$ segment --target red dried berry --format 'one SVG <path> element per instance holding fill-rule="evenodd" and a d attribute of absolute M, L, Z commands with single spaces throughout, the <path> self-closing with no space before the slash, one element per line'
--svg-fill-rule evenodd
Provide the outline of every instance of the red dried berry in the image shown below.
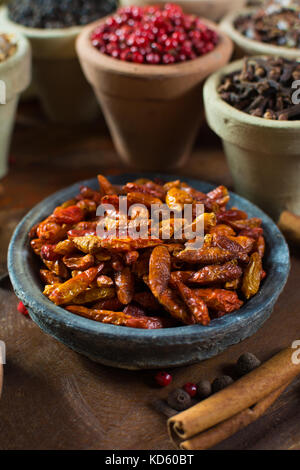
<path fill-rule="evenodd" d="M 172 4 L 167 4 L 162 8 L 157 6 L 131 7 L 120 8 L 116 13 L 95 29 L 91 35 L 91 44 L 101 52 L 119 60 L 143 64 L 170 64 L 192 60 L 213 50 L 218 41 L 217 33 L 204 24 L 200 19 L 195 16 L 185 14 L 180 6 Z"/>
<path fill-rule="evenodd" d="M 192 397 L 194 397 L 197 393 L 197 385 L 193 383 L 187 382 L 183 387 L 184 390 Z"/>
<path fill-rule="evenodd" d="M 161 387 L 165 387 L 169 385 L 172 381 L 172 376 L 168 373 L 163 371 L 156 373 L 155 379 L 156 383 Z"/>
<path fill-rule="evenodd" d="M 26 316 L 30 314 L 29 313 L 27 309 L 21 301 L 20 301 L 17 307 L 17 310 L 22 314 Z"/>

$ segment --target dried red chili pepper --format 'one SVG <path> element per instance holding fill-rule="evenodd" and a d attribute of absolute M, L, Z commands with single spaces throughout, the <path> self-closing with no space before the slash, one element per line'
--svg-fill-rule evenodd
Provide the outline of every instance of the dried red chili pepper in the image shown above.
<path fill-rule="evenodd" d="M 50 294 L 49 298 L 57 305 L 68 304 L 76 297 L 87 289 L 89 285 L 96 277 L 99 271 L 97 267 L 93 267 L 74 277 L 68 280 L 54 289 L 54 291 Z"/>
<path fill-rule="evenodd" d="M 220 283 L 230 281 L 237 279 L 241 277 L 243 272 L 240 266 L 239 266 L 233 261 L 220 265 L 212 265 L 204 267 L 200 270 L 194 273 L 188 277 L 188 282 L 198 284 L 207 284 Z"/>
<path fill-rule="evenodd" d="M 164 319 L 156 317 L 151 317 L 143 316 L 135 317 L 131 315 L 127 315 L 123 312 L 116 312 L 103 310 L 89 309 L 85 307 L 81 306 L 69 306 L 65 308 L 71 312 L 78 315 L 88 318 L 92 320 L 121 326 L 125 326 L 134 328 L 149 329 L 156 329 L 164 327 Z"/>
<path fill-rule="evenodd" d="M 240 308 L 244 304 L 238 297 L 236 292 L 230 291 L 223 289 L 195 289 L 194 291 L 196 295 L 200 296 L 205 302 L 207 306 L 211 309 L 228 313 L 230 313 Z"/>
<path fill-rule="evenodd" d="M 75 224 L 79 222 L 84 219 L 84 212 L 81 208 L 76 205 L 72 206 L 70 206 L 66 208 L 59 208 L 61 207 L 56 208 L 53 214 L 54 214 L 55 221 L 60 224 Z"/>
<path fill-rule="evenodd" d="M 130 269 L 127 267 L 121 271 L 115 273 L 115 280 L 116 290 L 117 296 L 120 302 L 125 305 L 130 303 L 132 301 L 134 294 L 134 278 Z"/>

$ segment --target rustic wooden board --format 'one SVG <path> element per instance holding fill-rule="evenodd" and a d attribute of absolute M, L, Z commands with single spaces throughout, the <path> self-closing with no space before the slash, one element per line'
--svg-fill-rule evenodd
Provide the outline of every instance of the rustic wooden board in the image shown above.
<path fill-rule="evenodd" d="M 122 371 L 98 365 L 79 355 L 45 334 L 31 320 L 16 312 L 17 301 L 8 280 L 0 285 L 0 340 L 5 341 L 7 349 L 7 363 L 4 367 L 4 380 L 3 393 L 0 403 L 0 449 L 173 449 L 166 432 L 166 419 L 151 408 L 150 403 L 153 398 L 165 397 L 168 390 L 158 390 L 153 383 L 153 372 Z M 29 208 L 54 191 L 77 180 L 94 176 L 98 172 L 114 173 L 123 171 L 102 122 L 78 130 L 46 125 L 34 107 L 23 106 L 16 126 L 12 151 L 15 161 L 8 176 L 0 184 L 0 211 Z M 203 377 L 211 379 L 223 372 L 231 373 L 234 362 L 242 352 L 252 351 L 263 360 L 300 338 L 299 291 L 300 260 L 296 252 L 293 256 L 291 274 L 287 285 L 276 306 L 272 317 L 256 335 L 240 344 L 234 346 L 220 356 L 196 365 L 172 370 L 175 386 L 179 386 L 188 381 L 196 381 Z M 223 443 L 218 445 L 218 449 L 300 449 L 300 379 L 297 379 L 262 418 Z M 197 147 L 189 164 L 182 173 L 217 183 L 221 182 L 230 185 L 231 181 L 223 154 L 218 143 L 207 130 L 205 139 L 199 138 Z"/>

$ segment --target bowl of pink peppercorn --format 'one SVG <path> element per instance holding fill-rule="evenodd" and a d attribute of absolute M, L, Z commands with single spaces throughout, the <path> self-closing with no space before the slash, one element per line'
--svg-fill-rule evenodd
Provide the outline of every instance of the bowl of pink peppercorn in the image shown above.
<path fill-rule="evenodd" d="M 202 85 L 205 78 L 228 62 L 232 53 L 232 42 L 214 23 L 196 16 L 185 14 L 178 5 L 167 4 L 163 7 L 153 6 L 120 8 L 114 15 L 107 17 L 84 28 L 77 41 L 77 52 L 84 72 L 95 92 L 104 114 L 116 147 L 122 159 L 129 165 L 145 170 L 154 170 L 174 168 L 184 164 L 190 152 L 201 122 L 202 110 Z"/>

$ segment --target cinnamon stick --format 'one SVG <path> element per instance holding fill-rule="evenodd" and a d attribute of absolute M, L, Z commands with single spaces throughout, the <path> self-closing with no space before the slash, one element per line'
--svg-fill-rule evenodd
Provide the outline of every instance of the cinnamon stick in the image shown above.
<path fill-rule="evenodd" d="M 239 413 L 206 431 L 201 433 L 194 437 L 179 444 L 179 448 L 186 450 L 204 450 L 213 447 L 233 435 L 240 430 L 256 420 L 265 413 L 265 412 L 275 401 L 287 387 L 289 383 L 276 390 L 260 401 L 253 407 L 247 409 Z"/>
<path fill-rule="evenodd" d="M 186 440 L 226 420 L 261 401 L 264 398 L 285 385 L 300 373 L 300 363 L 293 362 L 292 358 L 295 350 L 291 348 L 287 348 L 282 351 L 253 371 L 239 379 L 231 385 L 194 406 L 173 417 L 168 420 L 168 428 L 171 438 Z"/>
<path fill-rule="evenodd" d="M 278 223 L 278 225 L 280 229 L 287 238 L 288 239 L 298 244 L 300 244 L 300 216 L 298 216 L 288 211 L 283 211 L 280 216 Z"/>

